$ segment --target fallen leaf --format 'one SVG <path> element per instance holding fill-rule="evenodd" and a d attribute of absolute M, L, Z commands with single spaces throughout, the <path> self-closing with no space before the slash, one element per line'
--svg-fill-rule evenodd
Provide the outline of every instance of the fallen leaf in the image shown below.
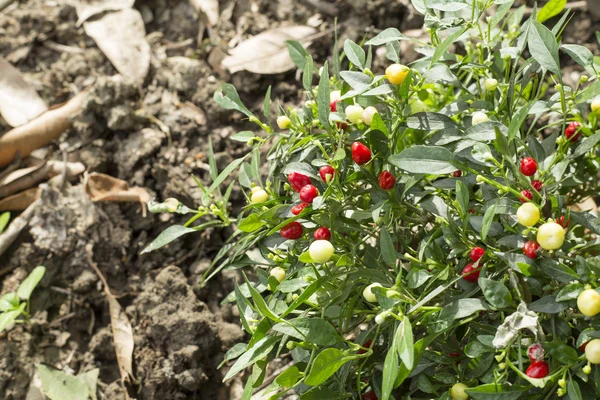
<path fill-rule="evenodd" d="M 22 125 L 32 120 L 47 110 L 47 106 L 30 83 L 25 81 L 21 73 L 8 62 L 0 57 L 0 113 L 4 119 L 10 126 L 15 127 Z"/>
<path fill-rule="evenodd" d="M 44 396 L 42 387 L 42 383 L 39 377 L 39 373 L 40 372 L 36 371 L 33 376 L 31 381 L 29 387 L 25 400 L 45 400 L 45 396 Z"/>
<path fill-rule="evenodd" d="M 83 91 L 62 105 L 47 111 L 25 124 L 15 128 L 0 136 L 0 167 L 10 164 L 14 159 L 17 153 L 20 153 L 22 157 L 28 156 L 31 152 L 48 144 L 59 137 L 63 132 L 71 126 L 71 119 L 75 116 L 80 113 L 87 95 L 87 91 Z"/>
<path fill-rule="evenodd" d="M 126 381 L 131 381 L 131 377 L 133 377 L 133 368 L 132 363 L 134 344 L 133 333 L 133 329 L 124 311 L 116 299 L 111 295 L 107 295 L 107 299 L 109 303 L 109 310 L 117 360 L 121 372 L 121 376 L 125 378 Z"/>
<path fill-rule="evenodd" d="M 38 199 L 31 204 L 19 217 L 15 218 L 5 231 L 0 235 L 0 256 L 14 243 L 18 236 L 21 232 L 28 224 L 32 217 L 36 207 L 40 204 L 41 200 L 42 199 Z"/>
<path fill-rule="evenodd" d="M 150 196 L 144 188 L 138 187 L 132 187 L 131 189 L 125 181 L 100 173 L 91 173 L 86 177 L 85 184 L 85 188 L 86 192 L 92 201 L 140 202 L 142 206 L 144 217 L 146 212 L 145 204 L 150 200 Z"/>
<path fill-rule="evenodd" d="M 96 369 L 74 376 L 66 373 L 62 371 L 39 364 L 37 369 L 43 393 L 51 400 L 88 400 L 91 396 L 92 400 L 96 399 L 96 388 L 99 371 L 100 370 Z"/>
<path fill-rule="evenodd" d="M 109 306 L 109 312 L 116 356 L 124 389 L 126 399 L 130 398 L 127 391 L 127 386 L 132 384 L 136 381 L 133 372 L 133 353 L 134 345 L 133 330 L 130 322 L 126 314 L 112 293 L 104 276 L 93 259 L 93 243 L 88 243 L 85 248 L 88 261 L 104 285 L 104 290 Z"/>
<path fill-rule="evenodd" d="M 203 13 L 206 17 L 209 27 L 212 27 L 216 25 L 219 19 L 219 4 L 218 0 L 190 0 L 191 4 L 195 8 L 197 12 Z"/>
<path fill-rule="evenodd" d="M 121 10 L 107 13 L 96 20 L 84 22 L 84 30 L 91 37 L 117 70 L 124 76 L 139 83 L 143 81 L 148 72 L 150 61 L 150 47 L 145 37 L 146 33 L 142 17 L 138 10 L 130 9 L 123 9 Z"/>
<path fill-rule="evenodd" d="M 67 177 L 77 176 L 85 171 L 85 166 L 81 163 L 67 163 L 60 161 L 43 162 L 36 166 L 17 170 L 12 172 L 0 180 L 0 198 L 6 197 L 30 188 L 36 185 L 43 180 L 59 175 L 66 174 Z"/>
<path fill-rule="evenodd" d="M 24 191 L 5 198 L 0 201 L 0 212 L 9 211 L 22 211 L 26 209 L 38 199 L 40 194 L 40 189 L 36 187 Z"/>
<path fill-rule="evenodd" d="M 230 55 L 222 60 L 221 64 L 232 73 L 243 70 L 259 74 L 273 74 L 285 72 L 295 67 L 295 65 L 289 55 L 285 42 L 288 40 L 296 40 L 302 42 L 306 48 L 312 43 L 308 38 L 316 33 L 316 29 L 308 26 L 283 26 L 263 32 L 238 44 L 235 48 L 230 51 Z"/>
<path fill-rule="evenodd" d="M 78 0 L 75 6 L 78 18 L 77 27 L 90 18 L 101 13 L 108 11 L 115 11 L 133 7 L 135 0 Z"/>
<path fill-rule="evenodd" d="M 596 203 L 592 197 L 587 197 L 579 202 L 579 203 L 572 205 L 569 206 L 570 209 L 574 211 L 591 211 L 595 214 L 597 213 L 598 209 L 598 207 Z"/>

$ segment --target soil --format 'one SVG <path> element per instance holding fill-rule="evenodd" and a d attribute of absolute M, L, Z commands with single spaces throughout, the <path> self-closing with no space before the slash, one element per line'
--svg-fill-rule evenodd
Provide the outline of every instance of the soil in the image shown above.
<path fill-rule="evenodd" d="M 48 148 L 49 158 L 62 159 L 60 148 L 65 148 L 70 161 L 81 161 L 89 172 L 104 173 L 127 181 L 130 186 L 141 186 L 160 201 L 174 196 L 190 207 L 199 204 L 199 195 L 193 176 L 208 184 L 207 148 L 211 139 L 220 170 L 246 151 L 245 145 L 227 139 L 235 132 L 256 128 L 238 114 L 223 110 L 212 100 L 212 93 L 224 82 L 234 83 L 248 108 L 259 111 L 266 88 L 273 86 L 272 98 L 281 104 L 293 106 L 301 97 L 302 86 L 294 71 L 276 75 L 258 75 L 244 72 L 228 75 L 217 63 L 230 44 L 276 26 L 320 21 L 318 30 L 331 32 L 337 15 L 340 21 L 340 44 L 346 38 L 359 39 L 376 28 L 394 27 L 404 30 L 421 28 L 422 20 L 405 0 L 360 0 L 327 2 L 279 0 L 223 0 L 219 6 L 229 14 L 208 34 L 200 29 L 199 15 L 187 0 L 158 0 L 136 1 L 135 6 L 142 14 L 153 55 L 149 72 L 142 86 L 125 82 L 77 21 L 76 9 L 65 1 L 23 0 L 0 12 L 0 54 L 18 68 L 35 87 L 47 104 L 61 103 L 88 86 L 92 89 L 84 111 L 76 120 L 73 127 Z M 36 366 L 39 362 L 75 374 L 99 367 L 98 399 L 123 399 L 123 391 L 114 349 L 108 307 L 101 282 L 90 265 L 85 246 L 92 245 L 92 256 L 130 320 L 134 333 L 134 372 L 139 384 L 128 391 L 141 400 L 236 399 L 242 393 L 240 380 L 221 383 L 226 369 L 216 370 L 227 349 L 244 338 L 235 307 L 221 303 L 239 277 L 234 271 L 226 271 L 202 286 L 201 277 L 232 230 L 208 230 L 198 235 L 189 235 L 154 253 L 140 255 L 140 251 L 167 226 L 185 221 L 184 217 L 164 214 L 143 216 L 139 203 L 92 203 L 79 182 L 60 190 L 50 187 L 42 192 L 42 201 L 29 225 L 9 251 L 0 258 L 0 295 L 15 289 L 36 265 L 45 265 L 48 272 L 34 293 L 31 306 L 34 317 L 30 324 L 19 324 L 7 333 L 0 334 L 0 399 L 25 400 Z M 587 15 L 579 13 L 566 34 L 566 43 L 595 43 L 593 24 Z M 319 38 L 309 49 L 316 60 L 323 63 L 333 44 L 332 32 Z M 234 210 L 242 204 L 243 196 L 237 187 L 230 199 Z M 327 3 L 334 13 L 316 10 L 313 3 Z M 385 61 L 383 54 L 377 54 L 375 69 L 380 70 Z M 200 33 L 204 40 L 196 44 Z"/>

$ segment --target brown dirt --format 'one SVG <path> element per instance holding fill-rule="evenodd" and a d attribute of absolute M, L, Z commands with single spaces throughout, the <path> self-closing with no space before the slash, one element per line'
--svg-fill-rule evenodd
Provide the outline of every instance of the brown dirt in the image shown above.
<path fill-rule="evenodd" d="M 12 291 L 35 265 L 45 265 L 48 272 L 33 296 L 32 307 L 35 316 L 30 325 L 21 324 L 11 331 L 0 335 L 0 399 L 24 400 L 37 363 L 77 373 L 99 367 L 99 399 L 123 399 L 112 338 L 108 308 L 99 279 L 89 265 L 85 251 L 86 244 L 93 243 L 93 256 L 131 321 L 135 334 L 134 370 L 139 383 L 139 400 L 234 399 L 239 391 L 239 382 L 221 384 L 223 372 L 215 370 L 227 349 L 243 338 L 235 308 L 220 301 L 232 290 L 233 272 L 221 274 L 202 288 L 197 283 L 230 231 L 211 230 L 184 238 L 159 251 L 140 257 L 140 251 L 169 224 L 185 221 L 180 216 L 150 215 L 143 218 L 138 203 L 91 203 L 79 183 L 60 191 L 50 188 L 43 192 L 43 205 L 37 209 L 27 231 L 0 260 L 0 271 L 10 271 L 0 277 L 0 294 Z M 212 93 L 226 80 L 236 85 L 249 109 L 259 109 L 268 85 L 273 85 L 273 99 L 283 104 L 294 103 L 302 89 L 293 72 L 265 77 L 243 72 L 230 76 L 218 70 L 215 60 L 226 51 L 228 42 L 239 34 L 244 38 L 281 24 L 304 23 L 317 13 L 307 0 L 296 2 L 289 0 L 221 1 L 221 10 L 230 10 L 232 15 L 197 46 L 199 21 L 196 13 L 186 0 L 152 0 L 136 2 L 136 8 L 142 12 L 153 53 L 149 75 L 140 87 L 125 82 L 94 43 L 78 25 L 74 7 L 61 1 L 23 0 L 0 12 L 0 54 L 25 74 L 48 104 L 60 103 L 85 87 L 93 87 L 84 112 L 59 142 L 66 146 L 70 161 L 82 161 L 90 172 L 102 172 L 125 180 L 132 186 L 142 186 L 160 200 L 174 196 L 189 206 L 198 205 L 199 194 L 191 174 L 208 183 L 207 157 L 208 141 L 211 137 L 220 169 L 247 150 L 240 144 L 226 139 L 238 130 L 256 129 L 243 120 L 241 114 L 222 110 L 212 101 Z M 407 5 L 408 0 L 333 1 L 341 22 L 340 44 L 347 37 L 359 41 L 366 30 L 393 26 L 402 30 L 420 28 L 422 21 Z M 314 43 L 310 50 L 321 63 L 329 53 L 334 39 L 330 33 Z M 576 41 L 589 42 L 592 23 L 584 16 L 576 21 L 590 34 Z M 320 30 L 332 29 L 334 16 L 322 13 Z M 236 190 L 231 199 L 233 208 L 239 207 L 243 196 Z M 52 158 L 62 159 L 56 142 L 49 148 Z M 169 129 L 167 135 L 149 116 L 162 122 Z M 201 110 L 177 106 L 188 101 Z M 74 52 L 55 47 L 55 43 L 70 47 Z M 383 54 L 375 60 L 383 66 Z M 0 132 L 9 129 L 0 123 Z"/>

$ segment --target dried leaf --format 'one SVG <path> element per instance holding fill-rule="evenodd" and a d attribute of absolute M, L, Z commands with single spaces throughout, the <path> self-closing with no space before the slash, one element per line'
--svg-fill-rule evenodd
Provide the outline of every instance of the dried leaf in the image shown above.
<path fill-rule="evenodd" d="M 289 55 L 285 42 L 288 40 L 294 40 L 301 41 L 306 48 L 312 43 L 308 38 L 312 35 L 316 33 L 316 29 L 309 26 L 284 26 L 269 30 L 264 32 L 240 43 L 237 47 L 230 51 L 230 55 L 222 60 L 222 65 L 232 73 L 243 70 L 259 74 L 273 74 L 285 72 L 295 67 L 295 65 Z"/>
<path fill-rule="evenodd" d="M 76 4 L 76 10 L 78 17 L 77 26 L 80 26 L 84 22 L 90 18 L 106 11 L 116 11 L 133 7 L 135 0 L 79 0 Z"/>
<path fill-rule="evenodd" d="M 579 202 L 579 203 L 569 206 L 570 209 L 574 211 L 590 211 L 596 214 L 598 210 L 598 207 L 596 203 L 592 197 L 587 197 Z"/>
<path fill-rule="evenodd" d="M 218 0 L 190 0 L 191 4 L 196 10 L 196 11 L 204 14 L 208 22 L 209 27 L 213 27 L 218 23 L 219 17 L 219 4 Z"/>
<path fill-rule="evenodd" d="M 92 173 L 87 176 L 85 183 L 85 188 L 86 192 L 92 201 L 140 202 L 143 208 L 143 216 L 146 212 L 145 204 L 150 200 L 150 196 L 144 188 L 138 187 L 132 187 L 131 189 L 125 181 L 100 173 Z"/>
<path fill-rule="evenodd" d="M 32 120 L 47 110 L 47 106 L 37 93 L 33 86 L 26 81 L 24 79 L 18 70 L 14 68 L 11 64 L 2 58 L 0 58 L 0 113 L 10 126 L 15 127 L 22 125 Z"/>
<path fill-rule="evenodd" d="M 17 153 L 20 152 L 22 157 L 28 156 L 31 152 L 48 144 L 59 137 L 65 130 L 71 126 L 71 119 L 81 111 L 87 92 L 83 91 L 64 104 L 54 109 L 48 110 L 33 120 L 9 131 L 0 138 L 0 167 L 10 164 L 14 159 Z"/>
<path fill-rule="evenodd" d="M 19 217 L 15 218 L 5 231 L 0 235 L 0 256 L 12 245 L 17 238 L 21 231 L 27 226 L 33 215 L 35 208 L 40 204 L 41 200 L 35 200 Z"/>
<path fill-rule="evenodd" d="M 132 358 L 134 346 L 133 331 L 132 327 L 123 309 L 115 298 L 107 293 L 107 299 L 109 303 L 109 307 L 113 337 L 117 359 L 122 378 L 126 381 L 131 381 L 133 374 Z"/>
<path fill-rule="evenodd" d="M 38 199 L 40 194 L 40 189 L 36 187 L 24 191 L 5 198 L 5 199 L 0 200 L 0 212 L 9 211 L 22 211 L 26 209 Z"/>
<path fill-rule="evenodd" d="M 36 371 L 33 376 L 31 381 L 29 387 L 25 400 L 45 400 L 45 397 L 43 393 L 42 384 L 38 371 Z"/>
<path fill-rule="evenodd" d="M 99 373 L 99 369 L 95 369 L 75 376 L 66 373 L 62 371 L 47 367 L 40 364 L 37 369 L 43 392 L 50 400 L 87 400 L 91 397 L 94 400 L 96 399 L 96 391 L 97 381 Z"/>
<path fill-rule="evenodd" d="M 14 171 L 0 180 L 0 198 L 12 195 L 33 187 L 43 180 L 59 175 L 66 174 L 67 177 L 77 176 L 85 171 L 85 166 L 80 163 L 67 163 L 60 161 L 51 161 L 47 162 L 43 162 L 39 165 Z"/>
<path fill-rule="evenodd" d="M 538 340 L 542 340 L 544 335 L 539 321 L 538 316 L 535 312 L 530 311 L 525 303 L 520 303 L 516 311 L 505 319 L 504 323 L 498 328 L 493 342 L 493 346 L 498 349 L 506 347 L 515 340 L 519 331 L 526 329 L 532 332 Z"/>
<path fill-rule="evenodd" d="M 150 62 L 150 47 L 145 38 L 146 33 L 144 23 L 141 14 L 135 9 L 124 9 L 123 10 L 107 13 L 95 21 L 88 21 L 84 23 L 85 32 L 91 37 L 117 70 L 124 76 L 137 82 L 141 82 L 147 75 Z"/>
<path fill-rule="evenodd" d="M 97 274 L 104 285 L 104 290 L 109 306 L 109 311 L 115 351 L 122 381 L 125 387 L 124 390 L 126 399 L 130 398 L 127 391 L 127 386 L 135 382 L 135 378 L 133 372 L 133 353 L 134 345 L 133 330 L 130 322 L 126 314 L 112 293 L 104 276 L 93 259 L 93 244 L 89 243 L 85 249 L 88 261 Z"/>

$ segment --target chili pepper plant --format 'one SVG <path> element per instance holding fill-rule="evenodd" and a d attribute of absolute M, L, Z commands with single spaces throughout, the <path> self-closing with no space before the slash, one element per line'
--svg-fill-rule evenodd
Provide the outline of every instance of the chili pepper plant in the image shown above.
<path fill-rule="evenodd" d="M 246 371 L 245 400 L 275 371 L 269 366 L 275 358 L 294 362 L 266 387 L 271 400 L 294 392 L 302 399 L 549 399 L 567 395 L 569 399 L 600 398 L 600 294 L 597 289 L 600 272 L 600 220 L 591 212 L 577 211 L 576 204 L 598 192 L 600 134 L 597 130 L 600 86 L 591 51 L 582 46 L 562 43 L 561 35 L 572 14 L 567 12 L 544 24 L 553 11 L 545 7 L 525 17 L 525 7 L 514 8 L 511 0 L 412 2 L 424 14 L 429 42 L 409 38 L 391 27 L 359 44 L 349 40 L 321 65 L 297 42 L 288 42 L 291 58 L 302 72 L 303 97 L 301 108 L 279 108 L 277 121 L 272 120 L 269 88 L 261 115 L 246 109 L 233 86 L 226 83 L 213 97 L 222 107 L 244 113 L 259 129 L 237 133 L 231 139 L 247 143 L 249 152 L 219 172 L 210 153 L 211 186 L 198 185 L 203 194 L 199 208 L 190 208 L 175 199 L 149 205 L 152 211 L 192 215 L 186 225 L 169 227 L 145 251 L 154 250 L 183 235 L 211 227 L 233 226 L 236 232 L 216 256 L 205 281 L 224 268 L 243 268 L 244 280 L 226 300 L 236 302 L 247 341 L 236 345 L 226 354 L 227 380 Z M 231 216 L 228 198 L 237 181 L 246 193 L 247 203 L 239 215 Z M 587 73 L 571 86 L 563 81 L 560 61 L 580 64 Z M 420 58 L 406 66 L 400 64 L 400 41 L 412 41 Z M 375 69 L 372 55 L 383 46 L 389 65 Z"/>

